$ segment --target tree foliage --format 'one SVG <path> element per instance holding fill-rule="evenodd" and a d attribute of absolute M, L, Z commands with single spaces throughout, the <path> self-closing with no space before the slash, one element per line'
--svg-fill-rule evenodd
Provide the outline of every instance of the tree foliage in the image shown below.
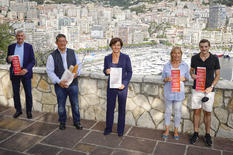
<path fill-rule="evenodd" d="M 142 5 L 137 7 L 131 8 L 130 7 L 131 12 L 135 11 L 137 13 L 135 14 L 141 13 L 145 13 L 146 11 L 146 6 L 144 5 Z"/>
<path fill-rule="evenodd" d="M 42 67 L 46 66 L 47 59 L 49 55 L 50 55 L 53 50 L 51 50 L 45 53 L 39 52 L 38 51 L 34 51 L 36 63 L 35 66 L 38 67 Z"/>
<path fill-rule="evenodd" d="M 44 0 L 31 0 L 29 1 L 34 1 L 38 3 L 39 4 L 43 4 L 44 2 Z"/>
<path fill-rule="evenodd" d="M 150 28 L 149 26 L 148 31 L 150 35 L 151 37 L 153 33 L 156 33 L 156 28 L 158 24 L 156 22 L 152 22 L 151 24 L 150 22 Z"/>
<path fill-rule="evenodd" d="M 231 0 L 219 0 L 221 4 L 223 4 L 229 6 L 233 6 L 233 1 Z"/>
<path fill-rule="evenodd" d="M 0 39 L 1 37 L 0 42 L 0 63 L 5 63 L 5 59 L 7 54 L 7 50 L 10 43 L 11 44 L 14 39 L 13 35 L 11 34 L 14 30 L 13 29 L 9 24 L 10 23 L 3 23 L 5 24 L 0 24 Z"/>

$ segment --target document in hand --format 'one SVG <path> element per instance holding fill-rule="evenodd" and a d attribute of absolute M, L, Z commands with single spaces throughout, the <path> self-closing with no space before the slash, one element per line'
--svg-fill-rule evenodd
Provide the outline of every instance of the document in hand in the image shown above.
<path fill-rule="evenodd" d="M 66 69 L 63 74 L 61 78 L 61 80 L 66 80 L 67 82 L 65 83 L 69 86 L 72 82 L 74 78 L 74 74 L 70 71 L 67 69 Z"/>
<path fill-rule="evenodd" d="M 171 86 L 172 92 L 180 92 L 180 70 L 178 69 L 172 69 L 171 72 Z"/>
<path fill-rule="evenodd" d="M 21 71 L 21 69 L 19 57 L 18 55 L 14 55 L 12 61 L 13 65 L 14 75 L 20 75 Z"/>
<path fill-rule="evenodd" d="M 110 88 L 120 88 L 122 84 L 122 68 L 110 68 Z"/>
<path fill-rule="evenodd" d="M 197 72 L 196 87 L 196 91 L 205 91 L 205 87 L 206 73 L 206 67 L 197 67 Z"/>

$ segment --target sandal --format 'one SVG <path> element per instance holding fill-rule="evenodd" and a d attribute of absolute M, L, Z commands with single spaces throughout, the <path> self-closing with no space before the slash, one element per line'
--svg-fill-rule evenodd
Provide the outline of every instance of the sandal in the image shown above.
<path fill-rule="evenodd" d="M 176 140 L 179 140 L 179 136 L 174 136 L 175 141 Z"/>
<path fill-rule="evenodd" d="M 163 134 L 162 137 L 163 139 L 167 139 L 168 137 L 168 135 Z"/>

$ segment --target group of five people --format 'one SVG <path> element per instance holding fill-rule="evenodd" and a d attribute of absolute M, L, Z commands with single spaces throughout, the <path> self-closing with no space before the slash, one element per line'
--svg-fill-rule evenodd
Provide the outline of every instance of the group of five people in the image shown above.
<path fill-rule="evenodd" d="M 220 67 L 218 57 L 209 52 L 210 46 L 210 42 L 204 39 L 199 42 L 200 53 L 192 56 L 191 63 L 191 67 L 190 72 L 188 66 L 182 59 L 182 51 L 180 47 L 175 47 L 171 50 L 170 57 L 170 61 L 165 64 L 162 73 L 162 79 L 165 83 L 164 87 L 165 109 L 165 131 L 161 136 L 166 139 L 169 135 L 171 114 L 172 114 L 172 108 L 174 105 L 174 139 L 179 140 L 178 130 L 180 125 L 182 112 L 181 113 L 182 102 L 185 98 L 185 93 L 184 82 L 189 80 L 190 74 L 194 81 L 193 86 L 192 93 L 191 108 L 194 109 L 193 119 L 194 123 L 194 133 L 190 141 L 193 145 L 198 139 L 198 132 L 200 121 L 201 108 L 203 109 L 204 115 L 204 120 L 206 132 L 205 141 L 209 147 L 212 143 L 210 133 L 211 115 L 214 99 L 214 87 L 218 81 L 220 76 Z M 57 98 L 59 121 L 60 123 L 59 130 L 65 130 L 67 117 L 65 108 L 67 96 L 69 96 L 72 112 L 74 126 L 80 130 L 83 128 L 80 122 L 80 117 L 78 99 L 78 78 L 82 65 L 77 55 L 73 50 L 66 47 L 67 43 L 66 35 L 62 34 L 58 34 L 56 38 L 57 49 L 50 54 L 47 60 L 46 69 L 48 76 L 54 85 L 55 91 Z M 125 116 L 128 87 L 132 74 L 132 70 L 130 57 L 120 51 L 123 46 L 123 41 L 119 38 L 113 38 L 110 42 L 109 46 L 111 47 L 112 53 L 104 57 L 104 67 L 103 71 L 106 76 L 108 76 L 107 95 L 106 127 L 104 131 L 104 135 L 111 134 L 112 130 L 116 100 L 118 97 L 118 123 L 117 128 L 118 136 L 123 136 L 125 125 Z M 26 111 L 28 120 L 32 118 L 32 94 L 31 89 L 32 69 L 35 64 L 34 52 L 32 46 L 24 41 L 25 37 L 23 30 L 16 33 L 17 44 L 16 42 L 8 47 L 7 63 L 11 63 L 10 72 L 10 78 L 12 82 L 14 105 L 17 112 L 12 116 L 16 118 L 22 114 L 22 110 L 20 100 L 20 81 L 22 81 L 26 98 Z M 122 85 L 118 88 L 110 88 L 110 78 L 111 68 L 122 68 Z M 205 67 L 206 71 L 205 91 L 200 91 L 195 91 L 197 75 L 197 67 Z M 74 66 L 78 63 L 79 67 L 77 73 L 75 73 L 72 83 L 68 86 L 66 81 L 61 79 L 63 74 L 71 65 Z M 172 92 L 171 83 L 172 79 L 171 72 L 172 69 L 180 69 L 180 91 L 176 92 Z M 21 68 L 21 75 L 15 75 L 12 63 L 13 56 L 18 54 Z M 202 102 L 203 97 L 207 97 L 209 101 Z"/>

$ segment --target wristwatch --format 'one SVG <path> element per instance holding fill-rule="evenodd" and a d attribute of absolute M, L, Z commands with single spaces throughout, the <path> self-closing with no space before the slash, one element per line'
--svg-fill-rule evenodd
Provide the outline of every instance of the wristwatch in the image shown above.
<path fill-rule="evenodd" d="M 214 85 L 211 85 L 211 88 L 214 88 Z"/>

